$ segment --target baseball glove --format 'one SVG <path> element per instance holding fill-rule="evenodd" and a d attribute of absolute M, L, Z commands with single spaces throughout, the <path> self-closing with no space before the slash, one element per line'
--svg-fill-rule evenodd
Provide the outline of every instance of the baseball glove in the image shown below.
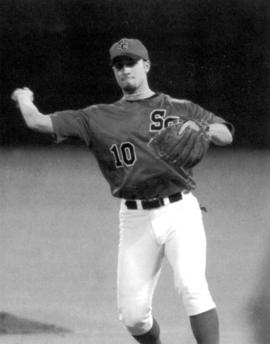
<path fill-rule="evenodd" d="M 210 144 L 209 126 L 207 123 L 200 121 L 191 120 L 184 122 L 176 123 L 162 130 L 149 141 L 149 146 L 153 149 L 156 156 L 165 161 L 171 166 L 177 170 L 185 169 L 189 169 L 197 165 L 205 156 Z"/>

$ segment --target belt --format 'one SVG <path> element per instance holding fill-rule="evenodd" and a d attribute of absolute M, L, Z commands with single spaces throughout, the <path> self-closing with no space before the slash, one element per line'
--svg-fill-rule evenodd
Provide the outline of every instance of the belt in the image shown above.
<path fill-rule="evenodd" d="M 169 196 L 165 198 L 154 198 L 146 200 L 127 200 L 126 199 L 125 204 L 128 209 L 134 209 L 132 210 L 139 209 L 144 209 L 146 210 L 158 208 L 167 204 L 172 203 L 178 201 L 182 199 L 182 195 L 180 192 Z"/>

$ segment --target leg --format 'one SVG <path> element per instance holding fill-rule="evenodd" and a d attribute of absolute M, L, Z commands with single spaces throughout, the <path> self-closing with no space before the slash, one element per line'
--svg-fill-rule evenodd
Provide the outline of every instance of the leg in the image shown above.
<path fill-rule="evenodd" d="M 160 344 L 159 335 L 159 328 L 157 322 L 153 319 L 152 312 L 152 300 L 154 291 L 160 274 L 162 259 L 164 254 L 164 250 L 162 246 L 156 243 L 152 231 L 150 219 L 148 212 L 142 211 L 126 210 L 122 203 L 120 214 L 120 233 L 118 263 L 118 276 L 117 280 L 118 302 L 119 318 L 131 334 L 138 342 L 146 344 Z"/>
<path fill-rule="evenodd" d="M 217 315 L 215 308 L 215 304 L 211 297 L 205 275 L 206 259 L 206 240 L 201 212 L 197 200 L 193 195 L 189 194 L 184 197 L 183 202 L 178 202 L 175 207 L 174 222 L 170 235 L 166 243 L 165 251 L 174 273 L 175 284 L 179 294 L 182 294 L 183 302 L 187 313 L 190 318 L 192 328 L 194 336 L 199 344 L 218 344 L 219 340 L 219 329 Z"/>
<path fill-rule="evenodd" d="M 202 344 L 218 344 L 219 342 L 219 332 L 218 330 L 219 326 L 217 313 L 215 308 L 205 312 L 197 315 L 193 316 L 190 317 L 190 321 L 194 336 L 197 341 L 197 343 Z"/>
<path fill-rule="evenodd" d="M 144 344 L 162 344 L 159 337 L 160 333 L 159 325 L 154 318 L 152 328 L 146 333 L 142 335 L 134 336 L 133 336 L 139 343 Z"/>

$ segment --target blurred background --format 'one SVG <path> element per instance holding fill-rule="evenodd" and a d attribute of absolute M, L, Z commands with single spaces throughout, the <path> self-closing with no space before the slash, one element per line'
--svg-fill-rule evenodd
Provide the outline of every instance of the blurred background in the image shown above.
<path fill-rule="evenodd" d="M 68 343 L 119 344 L 133 343 L 132 339 L 117 321 L 115 290 L 118 236 L 118 200 L 112 198 L 92 155 L 77 143 L 54 145 L 50 138 L 28 130 L 9 96 L 15 88 L 29 86 L 35 93 L 35 102 L 43 113 L 72 108 L 81 108 L 94 103 L 112 102 L 122 96 L 110 69 L 108 50 L 111 44 L 123 37 L 135 37 L 141 39 L 149 49 L 152 65 L 150 84 L 154 90 L 165 92 L 175 97 L 189 99 L 233 123 L 236 129 L 235 139 L 232 147 L 212 149 L 195 171 L 195 178 L 198 184 L 196 194 L 201 202 L 208 210 L 204 217 L 208 240 L 208 281 L 218 306 L 221 323 L 222 343 L 269 344 L 270 284 L 269 277 L 270 149 L 269 83 L 270 77 L 270 4 L 268 0 L 6 0 L 0 0 L 0 105 L 0 335 L 5 331 L 14 334 L 16 329 L 1 327 L 7 313 L 65 327 L 79 335 L 75 338 L 48 338 L 0 336 L 0 343 Z M 170 268 L 165 267 L 154 301 L 155 313 L 160 322 L 165 343 L 172 343 L 176 340 L 189 344 L 194 343 L 184 311 L 174 289 Z"/>
<path fill-rule="evenodd" d="M 109 66 L 108 50 L 111 44 L 123 37 L 137 37 L 145 43 L 149 50 L 153 65 L 150 80 L 153 89 L 165 92 L 177 97 L 191 100 L 235 123 L 236 129 L 235 145 L 264 148 L 270 146 L 269 87 L 270 52 L 270 6 L 268 0 L 180 0 L 150 0 L 146 1 L 138 0 L 0 0 L 1 66 L 1 92 L 0 145 L 13 145 L 29 143 L 46 144 L 47 139 L 28 132 L 10 100 L 10 94 L 17 87 L 27 86 L 33 89 L 37 105 L 46 113 L 62 109 L 83 107 L 98 102 L 109 102 L 117 99 L 120 95 Z"/>

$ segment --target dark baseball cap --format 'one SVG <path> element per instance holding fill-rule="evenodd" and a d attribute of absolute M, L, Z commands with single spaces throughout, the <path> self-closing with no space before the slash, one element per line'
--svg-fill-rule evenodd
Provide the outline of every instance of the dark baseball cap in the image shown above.
<path fill-rule="evenodd" d="M 123 56 L 127 56 L 137 60 L 141 59 L 148 60 L 149 60 L 149 57 L 148 52 L 146 48 L 140 40 L 136 39 L 122 38 L 122 39 L 112 45 L 109 52 L 110 52 L 110 57 L 111 61 L 112 61 L 117 58 Z"/>

